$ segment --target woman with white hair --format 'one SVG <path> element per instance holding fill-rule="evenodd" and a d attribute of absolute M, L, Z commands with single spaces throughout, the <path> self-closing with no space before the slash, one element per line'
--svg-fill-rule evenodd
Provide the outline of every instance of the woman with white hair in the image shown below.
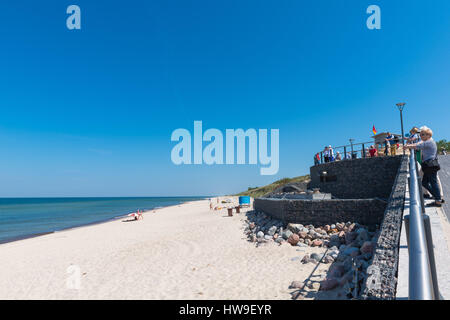
<path fill-rule="evenodd" d="M 420 129 L 420 137 L 422 141 L 412 144 L 406 145 L 405 148 L 407 149 L 422 150 L 422 170 L 424 174 L 423 176 L 422 183 L 423 187 L 431 193 L 435 200 L 433 204 L 427 206 L 432 206 L 441 207 L 443 200 L 441 194 L 441 190 L 439 182 L 438 183 L 437 173 L 440 169 L 440 167 L 437 158 L 437 146 L 435 142 L 432 138 L 433 133 L 431 129 L 425 126 Z"/>

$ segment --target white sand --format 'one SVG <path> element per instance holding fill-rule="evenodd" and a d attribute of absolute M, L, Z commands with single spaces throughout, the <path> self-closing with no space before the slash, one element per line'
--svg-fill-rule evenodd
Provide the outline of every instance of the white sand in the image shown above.
<path fill-rule="evenodd" d="M 290 260 L 310 252 L 325 252 L 322 248 L 299 248 L 285 244 L 281 246 L 271 243 L 257 248 L 247 240 L 243 232 L 245 214 L 236 214 L 232 217 L 228 217 L 225 210 L 209 211 L 209 201 L 196 201 L 177 206 L 170 207 L 144 213 L 144 220 L 130 222 L 114 221 L 60 232 L 0 245 L 0 299 L 291 299 L 289 285 L 293 280 L 302 281 L 308 277 L 316 266 L 312 263 L 304 265 L 298 260 Z M 80 289 L 73 289 L 76 273 L 68 273 L 68 269 L 72 264 L 81 270 Z M 328 266 L 320 264 L 318 270 L 325 270 Z"/>

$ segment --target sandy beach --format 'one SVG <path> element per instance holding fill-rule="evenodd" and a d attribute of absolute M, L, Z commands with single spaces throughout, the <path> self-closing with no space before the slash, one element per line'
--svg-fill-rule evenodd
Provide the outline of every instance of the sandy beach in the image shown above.
<path fill-rule="evenodd" d="M 291 299 L 290 282 L 307 279 L 315 268 L 314 264 L 302 264 L 299 259 L 305 253 L 326 251 L 322 248 L 302 248 L 271 243 L 257 248 L 247 240 L 243 232 L 245 212 L 228 218 L 225 210 L 211 211 L 207 199 L 146 212 L 143 220 L 128 222 L 123 219 L 59 232 L 0 245 L 0 299 Z M 326 266 L 319 265 L 318 271 Z M 74 287 L 75 282 L 79 288 Z"/>

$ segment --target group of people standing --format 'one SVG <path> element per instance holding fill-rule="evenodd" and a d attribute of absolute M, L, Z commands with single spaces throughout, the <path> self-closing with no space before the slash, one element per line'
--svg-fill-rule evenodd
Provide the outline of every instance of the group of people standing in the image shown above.
<path fill-rule="evenodd" d="M 432 139 L 433 131 L 429 128 L 425 126 L 420 128 L 414 127 L 410 130 L 410 136 L 405 139 L 405 149 L 415 150 L 417 160 L 421 166 L 422 184 L 425 190 L 425 198 L 433 199 L 436 201 L 428 206 L 440 207 L 444 201 L 442 193 L 442 189 L 440 183 L 437 173 L 440 169 L 438 161 L 438 150 L 436 142 Z M 399 138 L 389 132 L 388 131 L 385 140 L 385 155 L 396 155 L 399 144 Z M 341 154 L 337 151 L 335 155 L 333 148 L 330 145 L 325 147 L 323 153 L 322 151 L 324 163 L 343 160 Z M 368 149 L 361 151 L 366 152 L 366 156 L 373 157 L 378 156 L 378 149 L 373 145 Z M 321 163 L 321 157 L 319 152 L 314 157 L 314 162 L 316 166 Z M 345 160 L 353 158 L 348 151 L 344 156 Z"/>
<path fill-rule="evenodd" d="M 323 159 L 325 163 L 336 161 L 340 161 L 342 160 L 342 156 L 339 151 L 335 154 L 333 149 L 331 145 L 324 147 L 323 155 Z M 320 153 L 316 153 L 314 157 L 314 161 L 315 165 L 316 165 L 320 164 L 321 160 Z M 351 156 L 349 151 L 344 157 L 346 159 L 351 159 Z"/>

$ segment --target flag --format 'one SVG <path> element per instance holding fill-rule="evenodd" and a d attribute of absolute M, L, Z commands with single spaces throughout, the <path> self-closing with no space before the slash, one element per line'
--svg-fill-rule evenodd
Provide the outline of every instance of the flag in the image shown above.
<path fill-rule="evenodd" d="M 373 129 L 372 130 L 374 135 L 378 134 L 377 133 L 377 132 L 374 125 L 373 124 Z"/>

